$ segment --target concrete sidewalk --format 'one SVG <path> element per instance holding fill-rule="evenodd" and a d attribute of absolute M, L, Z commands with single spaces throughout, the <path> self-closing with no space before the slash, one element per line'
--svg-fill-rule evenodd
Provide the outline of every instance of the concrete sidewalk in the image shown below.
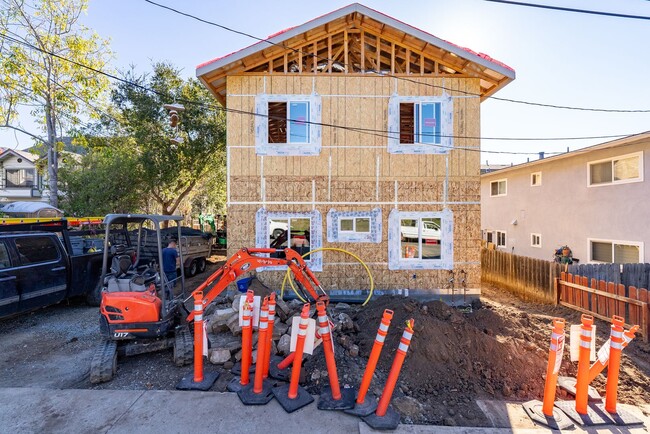
<path fill-rule="evenodd" d="M 310 432 L 314 434 L 357 433 L 377 433 L 359 419 L 340 412 L 318 410 L 314 403 L 288 415 L 275 400 L 264 406 L 244 406 L 235 393 L 193 392 L 153 390 L 99 390 L 15 388 L 0 389 L 0 432 L 40 433 L 216 433 L 236 433 L 257 430 L 266 433 L 299 433 Z M 519 404 L 500 403 L 486 406 L 493 422 L 498 428 L 478 428 L 411 425 L 400 425 L 395 433 L 453 433 L 476 434 L 517 433 L 525 434 L 552 432 L 535 426 L 525 415 Z M 601 427 L 588 432 L 648 433 L 645 427 L 632 429 Z M 646 426 L 650 428 L 650 420 L 644 416 Z M 578 429 L 570 432 L 576 433 L 587 432 Z M 635 414 L 643 416 L 638 409 L 634 409 Z"/>

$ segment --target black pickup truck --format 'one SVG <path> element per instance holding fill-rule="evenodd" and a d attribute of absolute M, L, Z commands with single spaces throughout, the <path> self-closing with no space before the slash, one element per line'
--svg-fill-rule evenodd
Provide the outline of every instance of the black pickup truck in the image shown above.
<path fill-rule="evenodd" d="M 103 230 L 70 230 L 66 219 L 51 222 L 0 225 L 0 318 L 58 303 L 69 297 L 84 296 L 91 305 L 99 305 L 99 280 L 102 268 Z"/>

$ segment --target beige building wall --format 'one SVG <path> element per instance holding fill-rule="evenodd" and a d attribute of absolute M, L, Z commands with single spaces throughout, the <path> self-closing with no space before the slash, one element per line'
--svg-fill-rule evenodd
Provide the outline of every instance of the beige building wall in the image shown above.
<path fill-rule="evenodd" d="M 650 186 L 647 175 L 650 164 L 650 137 L 646 136 L 640 140 L 630 140 L 612 148 L 579 151 L 563 156 L 549 158 L 481 175 L 481 226 L 484 231 L 506 231 L 506 246 L 500 249 L 520 255 L 543 259 L 552 260 L 554 250 L 567 244 L 581 263 L 591 262 L 590 240 L 598 240 L 640 244 L 642 262 L 650 262 L 650 227 L 647 216 L 650 212 Z M 640 152 L 643 163 L 642 181 L 588 187 L 588 166 L 591 162 Z M 507 180 L 507 192 L 505 196 L 491 197 L 490 183 L 503 179 Z M 540 234 L 542 247 L 531 247 L 531 234 Z M 532 173 L 541 173 L 541 186 L 531 186 Z"/>
<path fill-rule="evenodd" d="M 265 75 L 243 74 L 227 77 L 228 217 L 228 255 L 241 248 L 255 246 L 255 212 L 263 206 L 269 211 L 310 211 L 314 208 L 320 211 L 323 220 L 322 235 L 323 247 L 338 247 L 356 253 L 370 266 L 377 289 L 411 289 L 436 290 L 445 286 L 450 274 L 447 270 L 410 270 L 388 271 L 388 219 L 390 211 L 396 207 L 403 211 L 441 211 L 446 207 L 453 212 L 454 272 L 466 271 L 468 288 L 480 288 L 480 183 L 479 172 L 480 98 L 467 95 L 480 93 L 478 78 L 433 78 L 413 76 L 408 80 L 365 75 Z M 321 152 L 316 156 L 258 156 L 255 151 L 255 117 L 238 111 L 255 112 L 255 96 L 259 94 L 311 94 L 315 92 L 322 97 L 322 123 L 375 130 L 367 133 L 323 126 Z M 454 149 L 445 155 L 390 155 L 387 150 L 388 98 L 395 93 L 401 96 L 439 96 L 443 85 L 452 89 Z M 377 207 L 382 211 L 382 242 L 378 244 L 364 243 L 328 243 L 326 216 L 332 207 L 338 211 L 371 210 Z M 367 289 L 369 284 L 365 271 L 351 258 L 325 251 L 323 271 L 317 274 L 326 289 Z M 257 276 L 275 289 L 279 286 L 283 272 L 265 272 Z"/>

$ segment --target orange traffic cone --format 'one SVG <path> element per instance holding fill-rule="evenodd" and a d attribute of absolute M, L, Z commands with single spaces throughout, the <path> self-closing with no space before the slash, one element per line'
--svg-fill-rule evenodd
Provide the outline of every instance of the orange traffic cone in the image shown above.
<path fill-rule="evenodd" d="M 234 366 L 231 372 L 235 374 L 240 374 L 240 377 L 234 377 L 227 386 L 227 389 L 232 392 L 237 392 L 245 386 L 249 384 L 252 364 L 252 331 L 253 327 L 252 323 L 253 313 L 254 293 L 252 290 L 248 290 L 246 298 L 242 308 L 242 354 L 241 363 L 236 370 Z"/>
<path fill-rule="evenodd" d="M 237 392 L 242 403 L 248 405 L 261 405 L 266 404 L 274 398 L 271 390 L 272 386 L 269 382 L 263 379 L 263 368 L 260 364 L 264 363 L 267 342 L 268 322 L 268 297 L 265 297 L 262 305 L 260 314 L 258 336 L 257 359 L 255 374 L 255 379 L 253 385 L 249 384 Z"/>

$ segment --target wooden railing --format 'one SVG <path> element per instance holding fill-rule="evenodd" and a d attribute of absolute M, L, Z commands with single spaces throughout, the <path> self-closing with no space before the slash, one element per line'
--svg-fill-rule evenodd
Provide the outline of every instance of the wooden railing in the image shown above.
<path fill-rule="evenodd" d="M 650 325 L 648 321 L 650 314 L 648 303 L 648 290 L 644 288 L 640 289 L 633 286 L 627 288 L 622 284 L 617 284 L 580 276 L 575 276 L 569 273 L 562 272 L 559 279 L 556 279 L 555 283 L 557 290 L 559 304 L 590 315 L 605 321 L 611 322 L 611 316 L 616 315 L 624 318 L 627 326 L 639 325 L 644 342 L 648 342 L 650 333 Z"/>

